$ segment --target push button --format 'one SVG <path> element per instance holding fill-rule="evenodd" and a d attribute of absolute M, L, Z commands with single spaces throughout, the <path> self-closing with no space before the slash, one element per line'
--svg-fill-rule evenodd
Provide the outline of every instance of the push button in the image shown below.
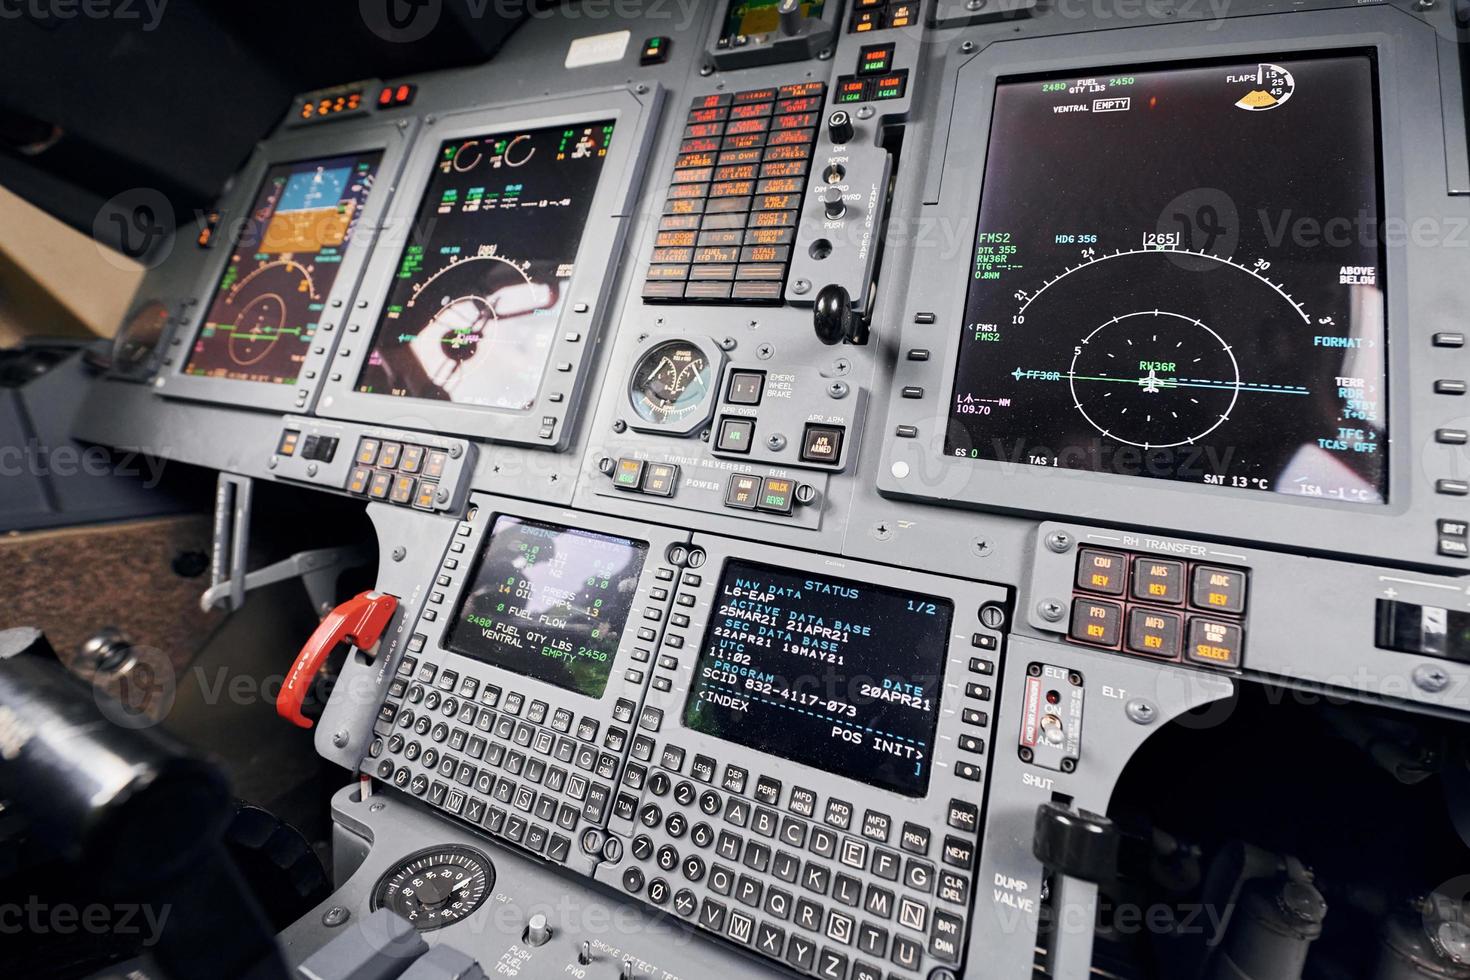
<path fill-rule="evenodd" d="M 643 492 L 647 494 L 668 497 L 673 496 L 676 488 L 679 470 L 677 466 L 671 464 L 657 463 L 650 463 L 646 468 L 643 486 Z"/>
<path fill-rule="evenodd" d="M 1119 643 L 1122 625 L 1122 606 L 1112 602 L 1077 599 L 1074 604 L 1069 637 L 1080 642 L 1101 646 L 1116 647 Z"/>
<path fill-rule="evenodd" d="M 1438 553 L 1443 556 L 1461 558 L 1470 557 L 1470 525 L 1464 521 L 1451 519 L 1439 519 L 1437 523 L 1438 545 Z"/>
<path fill-rule="evenodd" d="M 731 477 L 726 491 L 725 502 L 727 507 L 750 510 L 754 510 L 760 495 L 762 482 L 759 477 L 744 475 L 736 475 Z"/>
<path fill-rule="evenodd" d="M 613 477 L 613 483 L 616 488 L 623 490 L 637 492 L 642 488 L 644 464 L 641 460 L 629 458 L 620 458 L 617 463 Z"/>
<path fill-rule="evenodd" d="M 742 418 L 725 417 L 721 419 L 715 447 L 718 451 L 743 454 L 749 453 L 754 430 L 754 420 Z"/>
<path fill-rule="evenodd" d="M 1244 613 L 1246 602 L 1246 577 L 1244 571 L 1208 566 L 1197 566 L 1194 571 L 1191 604 L 1196 608 L 1238 614 Z"/>
<path fill-rule="evenodd" d="M 1167 611 L 1135 607 L 1129 610 L 1127 647 L 1130 652 L 1172 659 L 1179 658 L 1183 629 L 1183 619 L 1181 615 Z"/>
<path fill-rule="evenodd" d="M 750 406 L 758 406 L 762 400 L 765 374 L 761 372 L 749 371 L 732 371 L 726 401 L 731 404 Z"/>
<path fill-rule="evenodd" d="M 840 459 L 845 429 L 839 426 L 821 425 L 808 423 L 805 429 L 801 453 L 801 459 L 806 462 L 833 465 L 837 464 Z"/>
<path fill-rule="evenodd" d="M 392 474 L 380 471 L 373 474 L 369 487 L 369 495 L 375 499 L 386 499 L 389 495 L 392 485 Z"/>
<path fill-rule="evenodd" d="M 370 466 L 376 463 L 381 444 L 380 440 L 365 438 L 360 441 L 355 459 L 357 463 Z"/>
<path fill-rule="evenodd" d="M 296 453 L 297 446 L 300 440 L 300 434 L 299 430 L 288 429 L 283 431 L 276 450 L 277 454 L 283 456 L 292 456 Z"/>
<path fill-rule="evenodd" d="M 366 467 L 360 466 L 354 468 L 350 476 L 347 486 L 348 492 L 355 494 L 365 494 L 373 475 L 372 471 Z"/>
<path fill-rule="evenodd" d="M 1185 567 L 1182 562 L 1156 559 L 1145 556 L 1134 558 L 1132 589 L 1133 598 L 1145 601 L 1172 604 L 1182 603 L 1184 598 Z"/>
<path fill-rule="evenodd" d="M 1185 653 L 1186 661 L 1219 667 L 1238 667 L 1241 659 L 1242 628 L 1237 624 L 1222 622 L 1195 616 L 1189 623 L 1189 642 Z"/>
<path fill-rule="evenodd" d="M 764 479 L 758 503 L 758 510 L 781 514 L 790 514 L 792 510 L 793 498 L 795 487 L 794 481 L 784 478 L 768 477 Z"/>
<path fill-rule="evenodd" d="M 1121 596 L 1124 592 L 1127 564 L 1126 556 L 1118 553 L 1086 548 L 1080 550 L 1075 581 L 1076 587 L 1081 590 L 1106 595 Z"/>

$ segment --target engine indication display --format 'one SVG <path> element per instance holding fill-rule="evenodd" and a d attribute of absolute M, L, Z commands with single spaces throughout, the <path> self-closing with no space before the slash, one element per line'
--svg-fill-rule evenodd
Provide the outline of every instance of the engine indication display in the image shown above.
<path fill-rule="evenodd" d="M 477 568 L 445 642 L 450 651 L 595 698 L 603 695 L 632 604 L 647 552 L 646 543 L 502 515 L 497 518 Z"/>
<path fill-rule="evenodd" d="M 579 246 L 614 128 L 613 120 L 449 140 L 441 146 L 436 168 L 419 207 L 412 236 L 401 257 L 356 388 L 360 392 L 524 411 L 534 405 L 547 365 Z"/>
<path fill-rule="evenodd" d="M 683 716 L 687 728 L 914 798 L 924 795 L 929 785 L 953 607 L 950 601 L 868 584 L 795 573 L 733 560 L 725 568 Z"/>
<path fill-rule="evenodd" d="M 236 241 L 232 255 L 183 368 L 186 375 L 287 385 L 294 384 L 368 197 L 382 153 L 378 151 L 349 156 L 270 166 Z"/>
<path fill-rule="evenodd" d="M 1374 79 L 1369 57 L 1352 55 L 1263 63 L 1196 66 L 1082 78 L 1002 81 L 997 90 L 945 451 L 957 457 L 1128 475 L 1362 503 L 1383 503 L 1387 495 L 1386 333 L 1382 284 Z"/>

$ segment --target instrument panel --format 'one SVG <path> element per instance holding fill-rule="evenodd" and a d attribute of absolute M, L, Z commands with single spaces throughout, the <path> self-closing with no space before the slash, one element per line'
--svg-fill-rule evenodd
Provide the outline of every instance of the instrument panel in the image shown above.
<path fill-rule="evenodd" d="M 1458 73 L 1438 71 L 1446 10 L 1328 4 L 1284 16 L 1171 17 L 1132 25 L 1025 4 L 730 2 L 676 26 L 532 20 L 488 66 L 345 87 L 390 97 L 317 114 L 331 93 L 305 93 L 226 194 L 214 247 L 181 249 L 146 285 L 78 427 L 87 438 L 363 501 L 384 555 L 377 588 L 401 599 L 378 653 L 351 659 L 318 727 L 317 748 L 406 812 L 403 858 L 353 886 L 363 900 L 469 946 L 498 896 L 498 854 L 667 919 L 699 949 L 734 951 L 737 975 L 798 974 L 834 980 L 1016 976 L 1031 968 L 1048 876 L 1029 846 L 1038 805 L 1059 802 L 1103 812 L 1123 770 L 1156 725 L 1265 683 L 1459 718 L 1465 711 L 1470 416 L 1464 410 L 1463 256 L 1435 236 L 1470 218 L 1470 164 Z M 505 948 L 504 973 L 562 975 L 528 929 Z M 706 954 L 643 949 L 630 939 L 618 955 L 690 977 Z M 304 954 L 322 945 L 319 926 L 297 926 Z"/>

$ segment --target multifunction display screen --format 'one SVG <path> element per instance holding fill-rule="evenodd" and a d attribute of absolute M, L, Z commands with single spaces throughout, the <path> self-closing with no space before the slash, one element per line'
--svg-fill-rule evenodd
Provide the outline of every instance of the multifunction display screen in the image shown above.
<path fill-rule="evenodd" d="M 1374 74 L 1367 56 L 1344 56 L 1008 82 L 998 84 L 945 450 L 951 456 L 1127 475 L 1360 503 L 1384 503 L 1387 490 L 1386 338 L 1380 228 Z"/>
<path fill-rule="evenodd" d="M 947 600 L 861 583 L 795 573 L 733 560 L 724 571 L 684 713 L 685 727 L 907 796 L 923 797 L 929 784 L 953 606 Z"/>
<path fill-rule="evenodd" d="M 182 371 L 187 375 L 294 385 L 372 186 L 382 152 L 371 152 L 349 156 L 270 166 L 243 222 L 227 267 Z"/>
<path fill-rule="evenodd" d="M 496 134 L 444 143 L 399 264 L 356 388 L 361 392 L 512 410 L 532 408 L 547 366 L 565 296 L 614 128 L 613 120 L 602 121 Z"/>
<path fill-rule="evenodd" d="M 630 610 L 648 549 L 646 543 L 500 515 L 496 520 L 445 644 L 454 652 L 594 698 L 603 695 Z"/>

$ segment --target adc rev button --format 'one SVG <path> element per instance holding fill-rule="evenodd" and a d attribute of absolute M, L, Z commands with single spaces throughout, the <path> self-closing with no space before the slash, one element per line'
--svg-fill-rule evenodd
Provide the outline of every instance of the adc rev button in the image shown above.
<path fill-rule="evenodd" d="M 1199 565 L 1194 571 L 1191 603 L 1195 608 L 1237 614 L 1244 613 L 1246 602 L 1246 576 L 1242 570 Z"/>

